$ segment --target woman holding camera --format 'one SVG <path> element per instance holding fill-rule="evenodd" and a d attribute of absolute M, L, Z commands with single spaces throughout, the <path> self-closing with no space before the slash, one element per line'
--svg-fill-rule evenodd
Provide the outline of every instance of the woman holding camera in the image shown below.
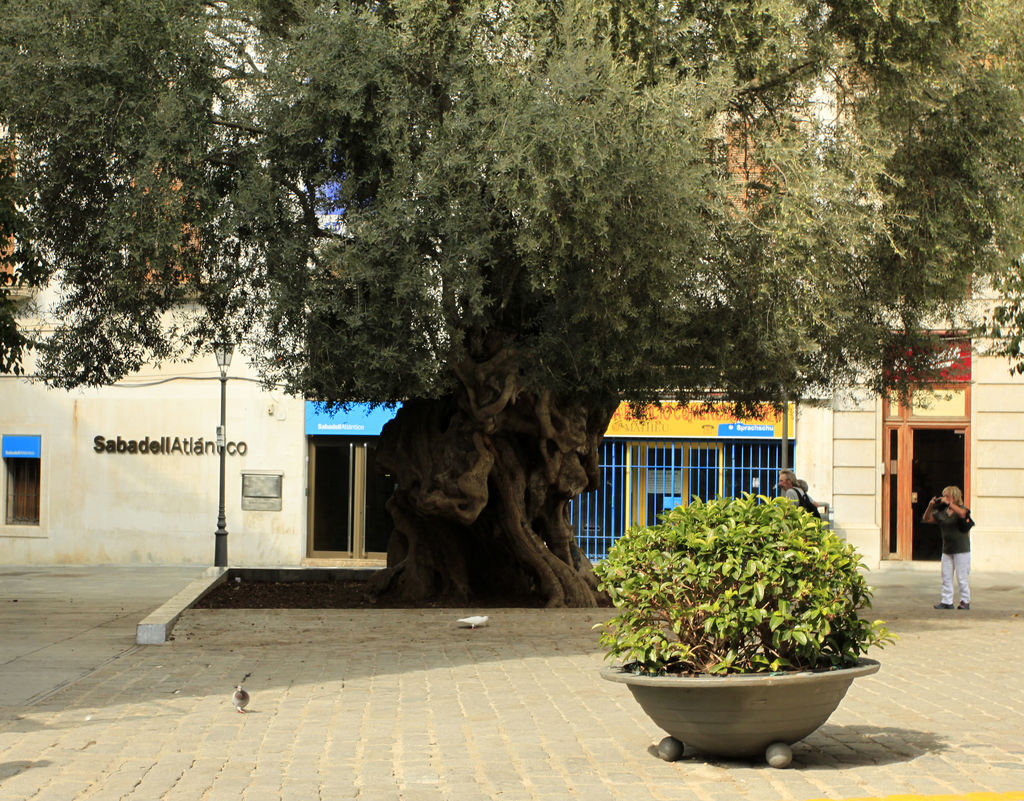
<path fill-rule="evenodd" d="M 962 522 L 970 519 L 970 510 L 963 505 L 963 494 L 957 486 L 950 486 L 943 489 L 941 497 L 931 498 L 921 522 L 939 524 L 942 541 L 941 569 L 942 581 L 940 603 L 934 605 L 934 609 L 953 609 L 953 577 L 955 572 L 959 586 L 960 600 L 957 610 L 970 610 L 970 589 L 969 585 L 970 561 L 970 540 L 969 527 Z"/>

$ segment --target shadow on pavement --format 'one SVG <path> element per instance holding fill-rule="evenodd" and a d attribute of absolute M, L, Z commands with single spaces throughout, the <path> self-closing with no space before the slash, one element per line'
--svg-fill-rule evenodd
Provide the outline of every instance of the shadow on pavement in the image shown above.
<path fill-rule="evenodd" d="M 903 728 L 862 725 L 831 725 L 826 723 L 812 734 L 793 745 L 793 761 L 790 770 L 816 770 L 897 764 L 914 760 L 927 754 L 948 749 L 944 741 L 931 733 Z M 732 760 L 705 754 L 695 749 L 687 748 L 680 762 L 705 763 L 725 768 L 748 768 L 774 770 L 761 759 Z M 653 758 L 661 759 L 656 743 L 646 749 Z"/>
<path fill-rule="evenodd" d="M 882 765 L 907 762 L 930 753 L 947 750 L 948 746 L 943 739 L 930 732 L 905 728 L 864 725 L 835 725 L 827 723 L 794 748 L 794 766 L 814 769 Z"/>
<path fill-rule="evenodd" d="M 34 761 L 20 760 L 9 762 L 0 762 L 0 782 L 7 780 L 27 770 L 34 768 L 47 767 L 53 763 L 48 760 L 40 760 Z"/>

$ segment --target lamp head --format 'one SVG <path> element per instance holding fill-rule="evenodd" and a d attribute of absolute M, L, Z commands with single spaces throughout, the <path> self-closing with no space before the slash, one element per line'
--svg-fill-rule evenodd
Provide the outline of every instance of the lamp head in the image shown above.
<path fill-rule="evenodd" d="M 234 345 L 235 344 L 231 342 L 218 341 L 211 344 L 217 364 L 222 371 L 229 367 L 231 362 Z"/>

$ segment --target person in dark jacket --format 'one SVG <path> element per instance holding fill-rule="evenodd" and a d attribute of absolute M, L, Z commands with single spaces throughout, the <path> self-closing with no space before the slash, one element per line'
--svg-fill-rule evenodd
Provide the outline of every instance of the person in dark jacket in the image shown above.
<path fill-rule="evenodd" d="M 953 609 L 953 578 L 955 573 L 959 587 L 960 599 L 957 610 L 970 610 L 970 595 L 969 578 L 971 559 L 969 530 L 963 529 L 961 521 L 970 519 L 970 509 L 965 507 L 961 490 L 954 485 L 943 489 L 941 497 L 932 498 L 923 515 L 922 522 L 939 525 L 942 542 L 941 569 L 942 580 L 940 602 L 933 608 L 940 609 Z"/>
<path fill-rule="evenodd" d="M 811 497 L 808 492 L 808 483 L 804 480 L 797 478 L 793 470 L 787 468 L 781 470 L 779 474 L 779 481 L 777 487 L 780 491 L 779 496 L 788 498 L 804 508 L 821 519 L 821 512 L 817 510 L 818 505 Z M 802 504 L 805 498 L 808 505 Z"/>

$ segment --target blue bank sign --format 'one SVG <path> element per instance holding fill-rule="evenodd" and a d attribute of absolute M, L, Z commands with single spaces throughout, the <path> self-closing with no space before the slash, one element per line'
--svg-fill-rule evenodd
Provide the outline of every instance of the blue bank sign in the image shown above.
<path fill-rule="evenodd" d="M 41 436 L 35 435 L 6 435 L 2 436 L 2 458 L 41 458 Z"/>
<path fill-rule="evenodd" d="M 380 434 L 385 424 L 395 417 L 398 408 L 373 407 L 369 404 L 351 404 L 344 408 L 329 411 L 324 404 L 308 400 L 305 405 L 305 435 L 376 436 Z"/>

